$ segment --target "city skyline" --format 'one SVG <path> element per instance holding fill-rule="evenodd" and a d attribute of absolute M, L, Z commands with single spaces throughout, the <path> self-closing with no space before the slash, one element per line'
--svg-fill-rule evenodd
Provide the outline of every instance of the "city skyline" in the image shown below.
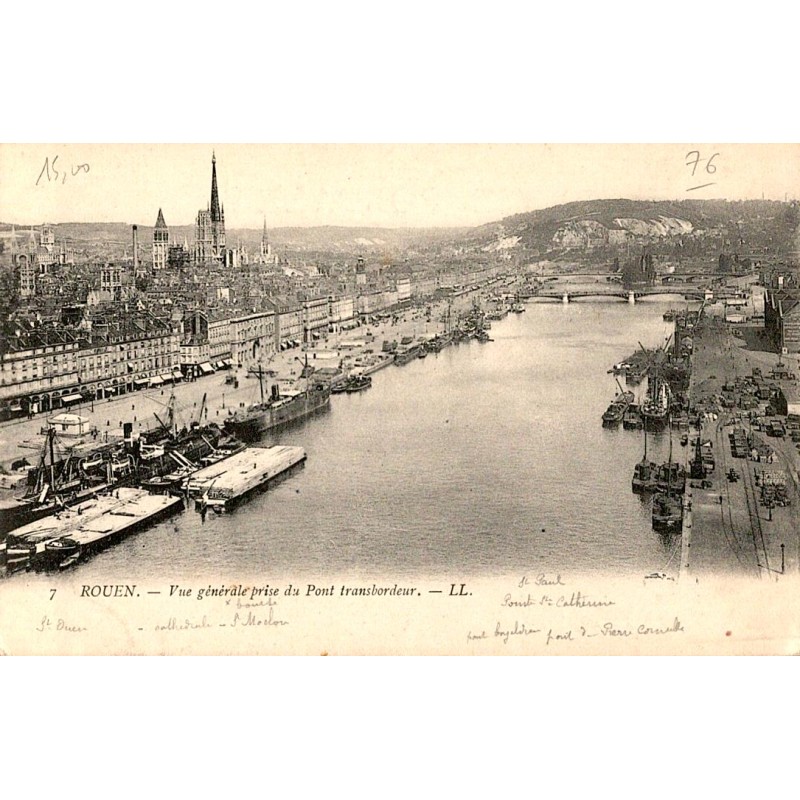
<path fill-rule="evenodd" d="M 21 225 L 76 222 L 120 222 L 152 226 L 161 207 L 169 226 L 193 225 L 198 209 L 207 205 L 212 153 L 216 153 L 220 195 L 227 205 L 228 228 L 261 228 L 265 218 L 269 228 L 330 226 L 399 228 L 474 227 L 513 215 L 578 200 L 625 197 L 636 200 L 729 199 L 793 200 L 800 173 L 800 150 L 797 145 L 569 145 L 457 144 L 276 145 L 204 144 L 182 145 L 6 145 L 0 145 L 0 222 Z"/>

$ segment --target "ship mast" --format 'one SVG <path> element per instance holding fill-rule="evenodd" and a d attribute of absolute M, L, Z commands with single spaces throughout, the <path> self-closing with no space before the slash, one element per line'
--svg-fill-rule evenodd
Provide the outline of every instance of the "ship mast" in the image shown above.
<path fill-rule="evenodd" d="M 647 428 L 646 424 L 643 423 L 644 437 L 644 451 L 643 462 L 646 462 L 647 456 Z"/>
<path fill-rule="evenodd" d="M 669 426 L 669 446 L 668 469 L 667 494 L 669 497 L 671 493 L 671 481 L 673 462 L 672 464 L 673 450 L 673 443 L 671 417 L 668 422 Z"/>
<path fill-rule="evenodd" d="M 51 428 L 48 434 L 50 457 L 50 469 L 51 491 L 55 491 L 55 471 L 54 448 L 55 429 Z"/>

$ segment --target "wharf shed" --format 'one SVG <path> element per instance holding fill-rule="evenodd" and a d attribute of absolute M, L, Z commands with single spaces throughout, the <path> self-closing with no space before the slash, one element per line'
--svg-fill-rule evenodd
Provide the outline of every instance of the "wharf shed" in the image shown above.
<path fill-rule="evenodd" d="M 779 388 L 775 397 L 772 401 L 776 410 L 779 414 L 788 416 L 792 415 L 800 417 L 800 392 L 796 386 L 790 386 L 784 385 Z"/>

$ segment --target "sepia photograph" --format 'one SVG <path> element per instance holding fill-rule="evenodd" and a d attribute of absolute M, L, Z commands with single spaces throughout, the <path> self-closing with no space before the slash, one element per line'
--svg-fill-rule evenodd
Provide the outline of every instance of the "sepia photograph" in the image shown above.
<path fill-rule="evenodd" d="M 792 117 L 794 39 L 791 12 L 746 14 L 696 6 L 497 6 L 228 5 L 205 12 L 146 3 L 98 15 L 92 6 L 10 8 L 2 60 L 9 78 L 0 155 L 0 654 L 6 680 L 4 743 L 15 765 L 9 788 L 64 791 L 64 775 L 42 753 L 92 753 L 76 784 L 98 797 L 124 782 L 127 793 L 206 797 L 283 790 L 302 796 L 580 794 L 731 795 L 786 791 L 793 737 L 781 735 L 796 713 L 789 656 L 800 653 L 799 413 L 800 169 Z"/>
<path fill-rule="evenodd" d="M 797 647 L 796 584 L 800 562 L 800 398 L 799 155 L 797 145 L 223 145 L 2 145 L 0 465 L 0 646 L 9 653 L 379 653 L 788 652 Z M 731 592 L 748 603 L 731 608 Z"/>

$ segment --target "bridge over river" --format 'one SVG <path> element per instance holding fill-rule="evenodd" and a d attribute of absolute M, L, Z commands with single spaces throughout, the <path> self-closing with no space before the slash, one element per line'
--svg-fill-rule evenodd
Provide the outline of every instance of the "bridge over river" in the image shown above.
<path fill-rule="evenodd" d="M 578 299 L 591 298 L 618 298 L 633 304 L 638 300 L 651 296 L 674 295 L 687 299 L 711 302 L 715 299 L 722 299 L 738 296 L 734 290 L 715 291 L 694 285 L 675 285 L 637 288 L 629 290 L 616 286 L 599 286 L 595 288 L 578 288 L 572 289 L 568 287 L 548 288 L 529 295 L 528 299 L 533 300 L 540 298 L 556 300 L 568 303 Z"/>

